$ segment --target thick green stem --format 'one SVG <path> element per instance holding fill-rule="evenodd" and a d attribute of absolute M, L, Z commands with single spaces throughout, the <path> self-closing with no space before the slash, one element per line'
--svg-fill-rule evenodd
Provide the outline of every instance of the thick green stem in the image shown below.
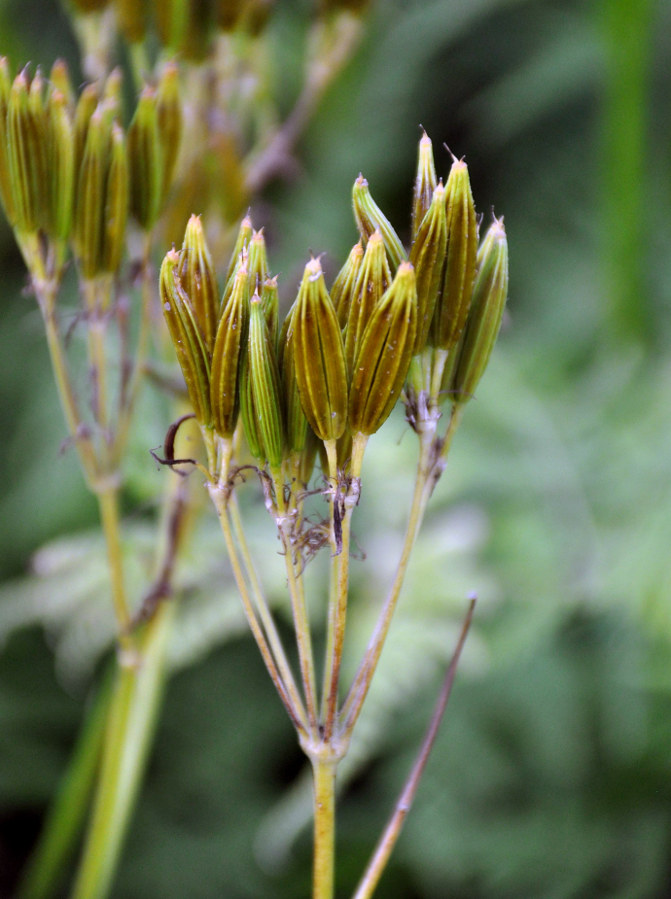
<path fill-rule="evenodd" d="M 314 809 L 313 888 L 313 899 L 332 899 L 334 892 L 335 813 L 335 782 L 337 761 L 330 758 L 324 759 L 318 755 L 311 758 L 313 773 Z"/>

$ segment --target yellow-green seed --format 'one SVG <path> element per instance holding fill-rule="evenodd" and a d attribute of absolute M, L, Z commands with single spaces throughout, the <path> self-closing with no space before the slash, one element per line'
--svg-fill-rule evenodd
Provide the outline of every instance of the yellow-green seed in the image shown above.
<path fill-rule="evenodd" d="M 47 140 L 46 116 L 42 101 L 39 81 L 36 89 L 31 88 L 25 68 L 15 78 L 10 92 L 7 117 L 8 152 L 10 178 L 12 189 L 12 206 L 14 211 L 17 231 L 30 233 L 38 231 L 48 221 L 48 204 L 45 191 L 47 168 L 46 152 Z"/>
<path fill-rule="evenodd" d="M 117 24 L 119 31 L 127 42 L 131 44 L 138 43 L 144 39 L 146 31 L 146 14 L 145 3 L 141 0 L 114 0 L 114 7 Z"/>
<path fill-rule="evenodd" d="M 417 301 L 414 270 L 410 263 L 402 263 L 391 286 L 374 309 L 364 333 L 357 354 L 350 393 L 349 416 L 349 426 L 352 433 L 374 434 L 389 416 L 399 396 L 408 371 L 415 340 Z"/>
<path fill-rule="evenodd" d="M 423 218 L 410 252 L 410 261 L 415 269 L 417 288 L 417 302 L 418 306 L 417 325 L 414 354 L 420 353 L 426 345 L 442 279 L 447 245 L 447 218 L 444 187 L 440 182 L 435 188 L 430 206 Z"/>
<path fill-rule="evenodd" d="M 293 320 L 296 307 L 295 302 L 286 317 L 280 334 L 278 356 L 284 405 L 286 416 L 286 426 L 287 448 L 290 453 L 300 453 L 304 450 L 309 430 L 308 422 L 301 403 L 296 374 Z"/>
<path fill-rule="evenodd" d="M 172 62 L 165 66 L 157 88 L 158 118 L 158 126 L 160 142 L 162 150 L 162 174 L 161 197 L 166 198 L 172 184 L 180 148 L 183 126 L 183 118 L 179 87 L 179 70 L 176 63 Z"/>
<path fill-rule="evenodd" d="M 105 187 L 104 224 L 104 237 L 101 256 L 101 267 L 103 271 L 114 273 L 118 271 L 122 262 L 126 239 L 129 199 L 129 178 L 125 136 L 122 127 L 116 122 L 112 126 L 110 138 L 110 154 Z"/>
<path fill-rule="evenodd" d="M 210 370 L 207 352 L 191 309 L 188 298 L 181 285 L 178 276 L 179 254 L 172 249 L 166 256 L 161 267 L 159 282 L 162 308 L 178 361 L 182 370 L 190 401 L 199 424 L 210 427 L 212 420 L 210 397 Z"/>
<path fill-rule="evenodd" d="M 160 211 L 162 200 L 161 192 L 163 183 L 163 162 L 158 120 L 157 95 L 152 87 L 144 87 L 128 132 L 128 151 L 131 189 L 130 196 L 131 211 L 143 230 L 148 231 L 153 227 Z"/>
<path fill-rule="evenodd" d="M 363 244 L 360 240 L 351 250 L 345 263 L 336 277 L 331 287 L 330 293 L 331 299 L 337 314 L 341 329 L 346 326 L 354 288 L 359 270 L 364 256 Z"/>
<path fill-rule="evenodd" d="M 298 294 L 292 324 L 297 382 L 304 412 L 313 430 L 321 440 L 336 440 L 343 432 L 346 426 L 348 393 L 344 349 L 341 332 L 337 317 L 324 283 L 323 273 L 318 259 L 312 259 L 306 266 Z"/>
<path fill-rule="evenodd" d="M 506 235 L 502 219 L 495 219 L 484 238 L 477 255 L 477 269 L 471 308 L 460 344 L 451 385 L 451 395 L 454 402 L 464 402 L 471 398 L 485 370 L 498 335 L 508 293 L 508 251 Z"/>
<path fill-rule="evenodd" d="M 284 420 L 281 397 L 279 373 L 275 348 L 271 342 L 260 297 L 256 295 L 251 298 L 248 349 L 248 374 L 253 402 L 253 409 L 256 422 L 256 430 L 263 448 L 263 453 L 271 468 L 277 468 L 281 465 L 284 455 Z"/>
<path fill-rule="evenodd" d="M 230 258 L 226 276 L 226 283 L 231 278 L 238 263 L 241 252 L 248 247 L 254 232 L 252 221 L 250 216 L 246 215 L 242 220 L 236 237 L 236 241 Z"/>
<path fill-rule="evenodd" d="M 180 261 L 178 271 L 180 282 L 189 299 L 194 316 L 203 338 L 208 354 L 212 352 L 218 325 L 219 313 L 219 295 L 216 275 L 200 218 L 192 214 L 186 228 L 182 249 L 179 255 Z"/>
<path fill-rule="evenodd" d="M 59 90 L 52 89 L 49 94 L 47 105 L 47 162 L 49 198 L 48 232 L 56 240 L 65 241 L 69 234 L 72 219 L 74 190 L 74 133 L 66 99 Z"/>
<path fill-rule="evenodd" d="M 350 377 L 353 370 L 354 362 L 363 334 L 374 309 L 392 282 L 392 278 L 387 259 L 384 242 L 380 231 L 375 231 L 369 238 L 361 266 L 353 289 L 344 341 L 347 370 Z"/>
<path fill-rule="evenodd" d="M 366 242 L 375 231 L 379 230 L 382 235 L 391 267 L 394 271 L 402 261 L 407 261 L 407 255 L 399 238 L 391 224 L 371 196 L 366 179 L 360 174 L 354 184 L 352 195 L 354 215 L 362 239 Z"/>
<path fill-rule="evenodd" d="M 432 201 L 433 193 L 437 183 L 432 143 L 425 131 L 419 143 L 417 173 L 414 187 L 411 226 L 411 238 L 413 243 L 423 219 Z"/>
<path fill-rule="evenodd" d="M 441 290 L 436 305 L 430 338 L 434 346 L 447 350 L 457 342 L 465 324 L 471 300 L 477 250 L 477 223 L 467 167 L 463 160 L 454 160 L 445 189 L 447 209 L 447 249 Z"/>
<path fill-rule="evenodd" d="M 247 268 L 241 265 L 237 270 L 234 285 L 229 299 L 224 307 L 220 318 L 212 352 L 210 391 L 214 428 L 223 438 L 231 438 L 236 427 L 240 406 L 241 381 L 248 347 L 249 311 L 249 282 Z"/>
<path fill-rule="evenodd" d="M 6 57 L 0 57 L 0 201 L 10 224 L 14 225 L 16 221 L 11 183 L 11 179 L 8 144 L 8 113 L 11 84 L 8 61 Z"/>
<path fill-rule="evenodd" d="M 80 270 L 84 278 L 89 279 L 102 271 L 103 244 L 105 237 L 105 222 L 104 217 L 106 186 L 109 162 L 111 138 L 111 128 L 105 117 L 102 105 L 99 105 L 89 120 L 89 126 L 75 193 L 75 210 L 72 236 Z"/>

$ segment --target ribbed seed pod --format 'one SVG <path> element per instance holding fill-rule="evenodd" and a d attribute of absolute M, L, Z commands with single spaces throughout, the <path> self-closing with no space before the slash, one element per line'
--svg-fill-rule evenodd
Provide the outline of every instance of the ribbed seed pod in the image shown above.
<path fill-rule="evenodd" d="M 161 196 L 163 200 L 167 195 L 172 183 L 180 147 L 183 124 L 182 110 L 179 87 L 179 70 L 177 64 L 171 62 L 165 66 L 157 88 L 158 122 L 159 137 L 162 150 L 162 173 Z"/>
<path fill-rule="evenodd" d="M 308 421 L 302 407 L 296 376 L 293 323 L 293 317 L 297 306 L 294 302 L 284 322 L 279 340 L 278 357 L 286 422 L 286 432 L 287 448 L 290 453 L 301 453 L 305 446 L 309 429 Z"/>
<path fill-rule="evenodd" d="M 76 105 L 76 98 L 70 78 L 69 71 L 66 61 L 62 59 L 56 59 L 52 66 L 49 77 L 49 81 L 52 89 L 59 91 L 65 99 L 68 110 L 72 113 Z"/>
<path fill-rule="evenodd" d="M 314 432 L 322 441 L 335 440 L 344 432 L 347 419 L 347 380 L 343 341 L 337 317 L 324 283 L 323 273 L 318 259 L 312 259 L 306 266 L 298 294 L 292 324 L 297 382 L 304 412 Z"/>
<path fill-rule="evenodd" d="M 101 103 L 90 118 L 86 141 L 76 188 L 72 237 L 80 270 L 85 279 L 92 278 L 102 270 L 102 249 L 105 237 L 104 215 L 106 186 L 110 151 L 111 129 L 106 117 Z"/>
<path fill-rule="evenodd" d="M 410 262 L 414 265 L 417 288 L 417 326 L 415 344 L 413 354 L 420 353 L 426 345 L 442 279 L 447 245 L 447 218 L 444 187 L 441 182 L 435 188 L 431 204 L 421 223 L 410 253 Z"/>
<path fill-rule="evenodd" d="M 178 275 L 181 284 L 189 299 L 193 314 L 202 335 L 207 352 L 211 355 L 217 331 L 219 315 L 219 295 L 216 275 L 200 218 L 192 214 L 186 227 L 182 249 L 179 255 Z"/>
<path fill-rule="evenodd" d="M 47 160 L 49 201 L 48 232 L 55 239 L 65 241 L 69 234 L 72 218 L 74 190 L 74 134 L 66 99 L 59 90 L 51 89 L 47 102 Z"/>
<path fill-rule="evenodd" d="M 241 265 L 237 270 L 232 292 L 221 314 L 212 352 L 210 384 L 210 394 L 214 428 L 223 438 L 231 438 L 237 423 L 240 406 L 241 382 L 245 359 L 248 349 L 249 311 L 249 281 L 246 266 Z"/>
<path fill-rule="evenodd" d="M 454 402 L 464 402 L 472 397 L 487 365 L 499 331 L 508 292 L 508 247 L 503 221 L 495 219 L 487 232 L 477 254 L 477 269 L 471 308 L 460 345 L 450 390 Z"/>
<path fill-rule="evenodd" d="M 432 201 L 433 193 L 437 183 L 432 143 L 425 131 L 419 143 L 417 173 L 414 186 L 411 225 L 411 240 L 414 241 L 423 219 Z"/>
<path fill-rule="evenodd" d="M 346 326 L 354 288 L 359 270 L 363 259 L 364 253 L 362 244 L 360 240 L 351 250 L 345 263 L 336 277 L 330 291 L 331 300 L 336 311 L 341 329 Z"/>
<path fill-rule="evenodd" d="M 12 204 L 15 216 L 16 227 L 19 232 L 35 232 L 46 223 L 48 215 L 48 204 L 45 194 L 47 179 L 46 157 L 47 135 L 46 115 L 43 107 L 39 80 L 36 89 L 31 88 L 25 68 L 14 80 L 9 96 L 7 122 L 9 170 L 12 189 Z"/>
<path fill-rule="evenodd" d="M 400 394 L 412 356 L 415 338 L 417 307 L 417 299 L 414 270 L 410 263 L 401 263 L 392 284 L 373 312 L 362 338 L 357 354 L 350 392 L 349 415 L 350 430 L 354 433 L 360 432 L 367 436 L 376 432 L 388 417 Z"/>
<path fill-rule="evenodd" d="M 248 245 L 248 264 L 249 270 L 250 286 L 252 293 L 261 293 L 262 285 L 269 275 L 266 245 L 262 227 L 259 231 L 254 231 Z"/>
<path fill-rule="evenodd" d="M 15 216 L 11 180 L 8 144 L 8 113 L 11 83 L 8 60 L 4 57 L 0 57 L 0 199 L 10 225 L 15 225 Z"/>
<path fill-rule="evenodd" d="M 229 263 L 228 269 L 226 275 L 226 282 L 231 278 L 238 263 L 241 252 L 248 247 L 254 232 L 251 217 L 247 214 L 241 222 Z"/>
<path fill-rule="evenodd" d="M 146 12 L 144 0 L 114 0 L 114 7 L 117 24 L 119 31 L 127 42 L 131 44 L 138 43 L 144 39 L 146 31 Z"/>
<path fill-rule="evenodd" d="M 247 373 L 253 406 L 253 414 L 255 421 L 254 432 L 258 437 L 263 450 L 262 456 L 272 468 L 280 468 L 284 455 L 284 418 L 282 408 L 279 373 L 275 349 L 271 342 L 266 324 L 260 297 L 256 295 L 251 298 L 249 328 Z"/>
<path fill-rule="evenodd" d="M 345 355 L 348 374 L 352 374 L 355 358 L 365 329 L 375 307 L 392 282 L 392 278 L 387 259 L 383 238 L 379 231 L 375 231 L 370 237 L 353 291 L 344 339 L 345 345 Z"/>
<path fill-rule="evenodd" d="M 457 342 L 465 324 L 471 300 L 477 250 L 477 225 L 467 166 L 463 160 L 454 160 L 445 189 L 447 208 L 447 248 L 442 287 L 436 305 L 430 338 L 434 346 L 447 350 Z"/>
<path fill-rule="evenodd" d="M 377 229 L 381 232 L 392 269 L 396 269 L 400 263 L 407 260 L 407 254 L 398 236 L 390 223 L 372 198 L 366 179 L 360 174 L 354 184 L 352 195 L 355 220 L 362 238 L 365 243 Z"/>
<path fill-rule="evenodd" d="M 165 256 L 161 268 L 159 282 L 162 309 L 185 381 L 190 401 L 197 419 L 201 425 L 210 426 L 212 420 L 210 398 L 210 373 L 208 355 L 190 306 L 188 298 L 180 283 L 178 275 L 179 254 L 173 250 Z"/>
<path fill-rule="evenodd" d="M 113 122 L 111 131 L 109 163 L 106 180 L 103 230 L 104 236 L 101 252 L 101 267 L 103 271 L 113 273 L 118 271 L 122 261 L 125 244 L 129 202 L 129 178 L 125 136 L 120 124 Z"/>
<path fill-rule="evenodd" d="M 128 152 L 130 176 L 130 210 L 143 230 L 150 231 L 158 216 L 162 201 L 161 189 L 163 182 L 163 163 L 158 121 L 157 95 L 153 88 L 145 87 L 142 92 L 128 132 Z"/>
<path fill-rule="evenodd" d="M 266 278 L 262 285 L 261 296 L 262 306 L 271 341 L 274 346 L 278 346 L 279 319 L 279 301 L 277 285 L 277 275 L 272 278 Z"/>
<path fill-rule="evenodd" d="M 74 162 L 76 183 L 79 179 L 85 150 L 90 120 L 98 105 L 98 93 L 94 84 L 87 84 L 82 90 L 76 106 L 74 120 Z"/>

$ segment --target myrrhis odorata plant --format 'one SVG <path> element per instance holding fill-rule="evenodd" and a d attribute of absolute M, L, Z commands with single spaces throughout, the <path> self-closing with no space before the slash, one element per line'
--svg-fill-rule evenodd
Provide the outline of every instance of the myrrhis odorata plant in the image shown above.
<path fill-rule="evenodd" d="M 476 214 L 466 162 L 440 147 L 446 170 L 438 175 L 431 138 L 422 133 L 414 179 L 408 177 L 408 223 L 398 232 L 374 199 L 365 176 L 354 172 L 341 200 L 353 208 L 352 250 L 329 274 L 329 248 L 296 246 L 293 255 L 304 271 L 296 285 L 272 268 L 272 205 L 257 202 L 266 184 L 289 171 L 298 140 L 328 87 L 355 50 L 366 23 L 367 3 L 321 2 L 309 15 L 299 95 L 288 113 L 277 106 L 267 85 L 278 77 L 266 37 L 275 10 L 268 0 L 199 3 L 79 1 L 68 7 L 79 42 L 85 83 L 79 88 L 62 60 L 47 73 L 32 65 L 12 73 L 8 59 L 0 58 L 0 200 L 26 265 L 43 324 L 67 430 L 67 449 L 78 457 L 84 481 L 97 502 L 106 555 L 104 600 L 112 608 L 114 654 L 96 692 L 71 765 L 17 893 L 24 899 L 58 896 L 69 876 L 74 899 L 114 896 L 114 877 L 152 743 L 172 651 L 182 638 L 180 569 L 205 545 L 198 535 L 216 522 L 221 534 L 205 548 L 227 576 L 208 588 L 212 598 L 233 587 L 278 697 L 294 729 L 312 775 L 313 899 L 331 899 L 337 887 L 336 794 L 339 772 L 369 693 L 399 599 L 412 555 L 431 496 L 442 476 L 457 428 L 486 368 L 500 329 L 508 292 L 508 251 L 503 219 Z M 357 532 L 357 514 L 367 500 L 369 460 L 385 440 L 392 453 L 403 428 L 416 436 L 416 463 L 406 471 L 413 492 L 399 553 L 376 561 L 388 578 L 368 580 L 366 598 L 351 589 L 350 567 L 367 553 L 372 535 Z M 438 702 L 401 795 L 387 807 L 388 824 L 370 843 L 371 856 L 353 896 L 372 897 L 404 823 L 445 709 L 476 602 L 464 597 L 464 619 Z M 159 467 L 159 488 L 139 570 L 127 545 L 136 538 L 122 511 L 124 492 L 137 464 Z M 346 665 L 351 607 L 365 601 L 377 610 L 361 656 Z M 162 425 L 140 463 L 132 451 L 135 429 L 149 395 L 162 411 Z"/>

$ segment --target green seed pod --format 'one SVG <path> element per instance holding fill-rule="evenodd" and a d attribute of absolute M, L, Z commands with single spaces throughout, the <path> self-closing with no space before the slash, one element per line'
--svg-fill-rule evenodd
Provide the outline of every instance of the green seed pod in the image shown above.
<path fill-rule="evenodd" d="M 431 336 L 433 345 L 442 349 L 448 349 L 457 342 L 465 324 L 471 300 L 477 250 L 477 225 L 467 166 L 463 160 L 454 160 L 445 189 L 447 208 L 447 247 L 442 286 L 436 305 Z"/>
<path fill-rule="evenodd" d="M 104 217 L 106 186 L 109 162 L 111 134 L 111 128 L 106 119 L 101 103 L 90 118 L 86 141 L 75 196 L 75 212 L 73 221 L 72 236 L 75 251 L 82 276 L 87 279 L 92 278 L 102 270 L 103 245 L 105 238 L 105 221 Z"/>
<path fill-rule="evenodd" d="M 56 240 L 65 241 L 68 237 L 72 220 L 74 189 L 74 133 L 66 99 L 59 90 L 52 89 L 47 100 L 47 130 L 48 138 L 47 145 L 49 202 L 48 233 Z"/>
<path fill-rule="evenodd" d="M 433 193 L 437 182 L 433 152 L 431 140 L 425 131 L 419 143 L 417 173 L 414 187 L 411 226 L 411 237 L 414 242 L 421 223 L 432 201 Z"/>
<path fill-rule="evenodd" d="M 110 72 L 105 81 L 102 96 L 103 106 L 110 121 L 122 118 L 123 108 L 123 74 L 121 68 L 117 66 Z"/>
<path fill-rule="evenodd" d="M 76 98 L 70 78 L 69 71 L 66 61 L 62 59 L 57 59 L 53 64 L 50 72 L 49 79 L 52 88 L 60 92 L 64 98 L 69 112 L 72 113 L 76 105 Z"/>
<path fill-rule="evenodd" d="M 146 12 L 144 0 L 114 0 L 114 8 L 117 25 L 119 31 L 127 43 L 132 44 L 139 43 L 144 39 L 146 31 Z"/>
<path fill-rule="evenodd" d="M 158 108 L 156 91 L 150 87 L 145 87 L 142 92 L 128 132 L 128 151 L 130 175 L 130 210 L 143 230 L 150 231 L 157 219 L 162 202 L 161 189 L 163 181 L 163 164 L 158 121 Z"/>
<path fill-rule="evenodd" d="M 166 65 L 157 88 L 158 116 L 158 125 L 160 142 L 163 156 L 163 164 L 161 194 L 162 198 L 166 198 L 172 184 L 180 147 L 183 124 L 182 109 L 179 90 L 179 70 L 177 64 L 173 62 Z"/>
<path fill-rule="evenodd" d="M 88 84 L 83 88 L 76 106 L 74 121 L 74 151 L 75 179 L 79 180 L 86 144 L 89 126 L 91 118 L 98 105 L 98 93 L 94 84 Z"/>
<path fill-rule="evenodd" d="M 364 255 L 363 244 L 360 240 L 351 250 L 345 263 L 336 277 L 330 291 L 331 300 L 336 311 L 341 329 L 345 328 L 349 314 L 349 310 L 357 277 Z"/>
<path fill-rule="evenodd" d="M 250 288 L 253 293 L 260 293 L 263 283 L 269 277 L 267 254 L 264 234 L 262 228 L 258 231 L 254 231 L 248 246 L 248 263 L 250 282 Z"/>
<path fill-rule="evenodd" d="M 249 370 L 249 353 L 244 356 L 241 374 L 240 393 L 240 414 L 242 418 L 244 433 L 251 455 L 263 465 L 266 461 L 266 456 L 255 408 L 253 393 Z"/>
<path fill-rule="evenodd" d="M 284 425 L 281 401 L 280 381 L 276 353 L 267 328 L 260 297 L 256 295 L 251 299 L 250 306 L 249 337 L 248 344 L 248 375 L 251 391 L 256 428 L 263 450 L 263 455 L 273 470 L 281 466 L 284 455 Z"/>
<path fill-rule="evenodd" d="M 238 232 L 235 245 L 232 252 L 226 276 L 227 283 L 233 274 L 238 263 L 241 252 L 248 247 L 254 232 L 251 218 L 248 213 L 242 220 Z"/>
<path fill-rule="evenodd" d="M 15 225 L 15 216 L 11 183 L 11 178 L 8 143 L 8 113 L 11 84 L 8 61 L 6 57 L 0 57 L 0 199 L 10 225 Z"/>
<path fill-rule="evenodd" d="M 309 427 L 301 402 L 296 375 L 293 321 L 296 306 L 295 302 L 285 319 L 280 336 L 278 356 L 284 405 L 286 416 L 286 428 L 287 448 L 290 453 L 301 453 L 305 448 Z"/>
<path fill-rule="evenodd" d="M 451 391 L 454 402 L 464 402 L 472 397 L 487 365 L 499 331 L 508 292 L 508 249 L 503 220 L 494 219 L 477 253 L 477 265 L 472 304 L 461 342 L 451 385 Z"/>
<path fill-rule="evenodd" d="M 157 33 L 162 47 L 168 48 L 174 53 L 178 51 L 181 45 L 181 39 L 188 25 L 189 5 L 189 0 L 155 0 L 152 4 Z"/>
<path fill-rule="evenodd" d="M 219 296 L 216 275 L 200 218 L 192 214 L 186 228 L 182 249 L 179 255 L 178 275 L 181 284 L 187 295 L 207 351 L 211 354 L 217 332 L 219 313 Z"/>
<path fill-rule="evenodd" d="M 391 224 L 374 201 L 370 193 L 366 179 L 360 174 L 354 184 L 352 196 L 355 220 L 361 236 L 365 243 L 377 229 L 381 232 L 389 260 L 394 271 L 400 263 L 407 260 L 407 255 L 399 238 Z"/>
<path fill-rule="evenodd" d="M 122 127 L 116 122 L 112 126 L 110 140 L 110 154 L 105 187 L 104 228 L 104 237 L 101 252 L 101 267 L 103 271 L 114 273 L 119 270 L 122 260 L 125 243 L 129 201 L 129 178 L 125 136 Z"/>
<path fill-rule="evenodd" d="M 14 80 L 9 96 L 7 119 L 8 151 L 10 180 L 12 187 L 12 206 L 14 211 L 16 227 L 19 232 L 35 232 L 46 223 L 48 216 L 48 202 L 44 192 L 47 181 L 47 129 L 46 116 L 42 102 L 40 80 L 35 89 L 31 88 L 25 68 Z"/>
<path fill-rule="evenodd" d="M 248 347 L 249 311 L 249 282 L 247 268 L 241 265 L 237 270 L 231 296 L 222 311 L 212 352 L 210 392 L 214 429 L 224 438 L 231 438 L 236 427 L 240 406 L 240 397 L 242 374 Z"/>
<path fill-rule="evenodd" d="M 344 432 L 347 419 L 347 380 L 343 341 L 337 317 L 324 283 L 323 273 L 318 259 L 312 259 L 306 266 L 298 294 L 292 324 L 297 382 L 304 412 L 314 432 L 322 441 L 335 440 Z"/>
<path fill-rule="evenodd" d="M 278 343 L 279 319 L 279 301 L 277 285 L 277 275 L 272 278 L 266 278 L 263 284 L 261 292 L 261 298 L 263 310 L 271 341 L 275 347 Z"/>
<path fill-rule="evenodd" d="M 383 238 L 379 231 L 375 231 L 370 237 L 365 252 L 362 264 L 354 287 L 345 334 L 345 355 L 348 372 L 351 376 L 354 366 L 354 362 L 365 329 L 375 307 L 392 282 L 392 278 L 387 259 Z"/>
<path fill-rule="evenodd" d="M 447 217 L 445 199 L 445 189 L 441 182 L 435 189 L 430 206 L 422 221 L 411 249 L 410 260 L 415 269 L 418 304 L 417 327 L 415 343 L 413 354 L 420 353 L 426 345 L 439 291 L 441 284 L 447 244 Z"/>
<path fill-rule="evenodd" d="M 165 257 L 161 267 L 159 282 L 162 309 L 184 378 L 192 407 L 199 424 L 210 427 L 212 419 L 210 399 L 210 375 L 208 355 L 190 306 L 188 297 L 182 287 L 178 276 L 179 254 L 172 249 Z"/>
<path fill-rule="evenodd" d="M 392 284 L 373 312 L 365 331 L 358 352 L 351 386 L 349 411 L 351 432 L 369 435 L 377 431 L 389 415 L 399 396 L 408 371 L 415 340 L 417 308 L 417 297 L 414 271 L 411 263 L 401 263 Z"/>

